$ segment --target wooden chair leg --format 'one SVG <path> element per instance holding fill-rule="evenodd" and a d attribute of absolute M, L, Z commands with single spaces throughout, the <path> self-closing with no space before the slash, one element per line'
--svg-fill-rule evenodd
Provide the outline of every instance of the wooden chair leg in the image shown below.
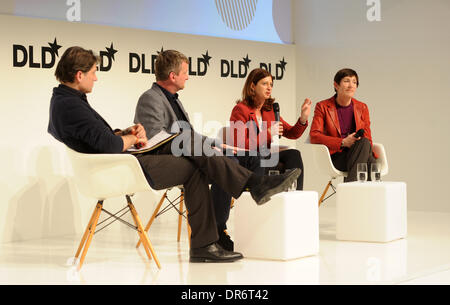
<path fill-rule="evenodd" d="M 188 212 L 186 208 L 186 222 L 188 234 L 188 238 L 189 246 L 191 245 L 191 228 L 188 221 Z"/>
<path fill-rule="evenodd" d="M 179 242 L 180 241 L 181 233 L 182 221 L 183 213 L 184 197 L 184 193 L 185 192 L 181 191 L 180 202 L 179 208 L 178 225 L 177 241 Z"/>
<path fill-rule="evenodd" d="M 98 201 L 98 202 L 92 216 L 81 241 L 79 247 L 75 256 L 77 259 L 81 251 L 82 248 L 83 250 L 77 269 L 78 270 L 80 270 L 84 262 L 84 260 L 91 242 L 101 213 L 103 201 Z"/>
<path fill-rule="evenodd" d="M 130 197 L 127 194 L 126 199 L 127 197 L 128 206 L 130 210 L 134 220 L 137 226 L 139 236 L 145 248 L 150 259 L 153 257 L 158 268 L 161 269 L 161 266 L 159 261 L 153 248 L 147 233 L 144 229 L 144 228 Z M 148 250 L 151 252 L 151 256 L 149 255 Z"/>
<path fill-rule="evenodd" d="M 154 211 L 150 219 L 145 228 L 145 231 L 148 232 L 155 218 L 159 211 L 161 206 L 165 199 L 167 195 L 167 190 L 161 198 L 160 201 Z M 137 249 L 140 246 L 141 242 L 141 240 L 139 240 L 136 246 Z"/>
<path fill-rule="evenodd" d="M 184 211 L 184 192 L 182 189 L 180 199 L 180 212 L 178 222 L 178 233 L 177 240 L 179 243 L 181 234 L 182 219 L 182 215 Z M 190 246 L 191 240 L 191 230 L 190 226 L 188 222 L 188 212 L 186 208 L 186 221 L 187 231 L 189 244 Z"/>
<path fill-rule="evenodd" d="M 332 180 L 330 180 L 324 190 L 320 198 L 318 204 L 320 208 L 320 204 L 321 205 L 328 190 L 332 183 Z"/>
<path fill-rule="evenodd" d="M 90 231 L 91 226 L 95 218 L 97 211 L 97 206 L 96 206 L 86 227 L 85 231 L 81 240 L 75 256 L 76 260 L 78 258 L 85 243 L 87 237 Z"/>

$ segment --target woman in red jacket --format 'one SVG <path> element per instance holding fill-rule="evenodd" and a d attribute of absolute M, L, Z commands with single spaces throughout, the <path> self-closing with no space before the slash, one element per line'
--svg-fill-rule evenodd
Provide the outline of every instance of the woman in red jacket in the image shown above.
<path fill-rule="evenodd" d="M 318 103 L 315 108 L 314 116 L 310 131 L 311 143 L 316 144 L 323 144 L 327 146 L 330 152 L 332 161 L 335 167 L 340 170 L 348 172 L 348 176 L 344 180 L 344 182 L 357 181 L 357 172 L 356 168 L 358 163 L 373 163 L 378 156 L 372 152 L 372 138 L 370 126 L 370 119 L 367 105 L 357 100 L 353 97 L 359 84 L 359 78 L 356 72 L 351 69 L 342 69 L 336 73 L 334 80 L 334 87 L 336 94 L 332 97 Z M 359 137 L 354 136 L 359 129 L 364 129 L 364 137 Z"/>
<path fill-rule="evenodd" d="M 260 151 L 266 148 L 270 149 L 272 142 L 272 136 L 283 136 L 290 139 L 298 139 L 303 133 L 308 125 L 308 117 L 310 113 L 311 101 L 307 98 L 302 106 L 301 115 L 295 125 L 291 126 L 280 117 L 280 122 L 275 122 L 275 114 L 273 108 L 274 100 L 271 96 L 273 84 L 273 77 L 267 70 L 258 68 L 251 71 L 245 83 L 242 94 L 242 98 L 233 109 L 231 115 L 230 120 L 233 124 L 233 144 L 238 147 L 247 149 Z M 300 168 L 302 172 L 297 181 L 297 190 L 303 190 L 303 166 L 301 155 L 299 151 L 295 149 L 287 149 L 277 153 L 279 162 L 274 168 L 284 171 L 288 169 Z M 241 122 L 245 124 L 235 124 Z"/>

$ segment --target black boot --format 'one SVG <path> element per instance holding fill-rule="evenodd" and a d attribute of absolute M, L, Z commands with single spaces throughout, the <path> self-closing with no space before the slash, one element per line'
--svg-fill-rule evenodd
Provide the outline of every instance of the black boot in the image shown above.
<path fill-rule="evenodd" d="M 271 196 L 284 191 L 287 191 L 294 181 L 299 177 L 301 173 L 301 169 L 297 168 L 280 175 L 270 176 L 261 176 L 259 183 L 252 183 L 252 185 L 249 185 L 250 191 L 252 197 L 259 206 L 265 203 L 270 200 Z"/>

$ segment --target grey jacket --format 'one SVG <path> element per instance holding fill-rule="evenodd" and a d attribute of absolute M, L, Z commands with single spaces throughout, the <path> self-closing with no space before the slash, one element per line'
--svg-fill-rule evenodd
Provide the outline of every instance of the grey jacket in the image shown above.
<path fill-rule="evenodd" d="M 138 101 L 136 108 L 134 122 L 142 124 L 146 132 L 147 138 L 150 139 L 163 130 L 169 133 L 174 133 L 180 131 L 180 127 L 177 117 L 165 95 L 157 84 L 153 83 L 152 87 L 141 95 Z M 188 121 L 187 123 L 193 131 L 193 128 L 189 121 L 189 117 L 182 104 L 178 98 L 177 102 Z M 221 143 L 221 141 L 217 139 L 210 139 L 195 132 L 195 134 L 201 138 L 201 142 L 207 140 L 210 142 Z"/>
<path fill-rule="evenodd" d="M 153 83 L 152 87 L 141 95 L 138 101 L 136 108 L 134 122 L 142 124 L 146 131 L 147 137 L 149 140 L 162 130 L 164 130 L 169 133 L 176 131 L 177 130 L 172 130 L 173 124 L 177 121 L 177 117 L 165 95 L 156 83 Z M 177 98 L 177 102 L 189 122 L 189 117 L 181 102 Z"/>

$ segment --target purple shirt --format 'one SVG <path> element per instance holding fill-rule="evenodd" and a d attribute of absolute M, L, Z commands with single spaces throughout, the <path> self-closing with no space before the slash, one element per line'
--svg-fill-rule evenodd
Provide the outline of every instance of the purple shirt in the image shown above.
<path fill-rule="evenodd" d="M 341 133 L 341 138 L 345 138 L 350 134 L 356 131 L 356 125 L 354 116 L 354 112 L 353 101 L 352 101 L 349 106 L 344 107 L 339 105 L 336 101 L 336 106 L 340 125 Z"/>

